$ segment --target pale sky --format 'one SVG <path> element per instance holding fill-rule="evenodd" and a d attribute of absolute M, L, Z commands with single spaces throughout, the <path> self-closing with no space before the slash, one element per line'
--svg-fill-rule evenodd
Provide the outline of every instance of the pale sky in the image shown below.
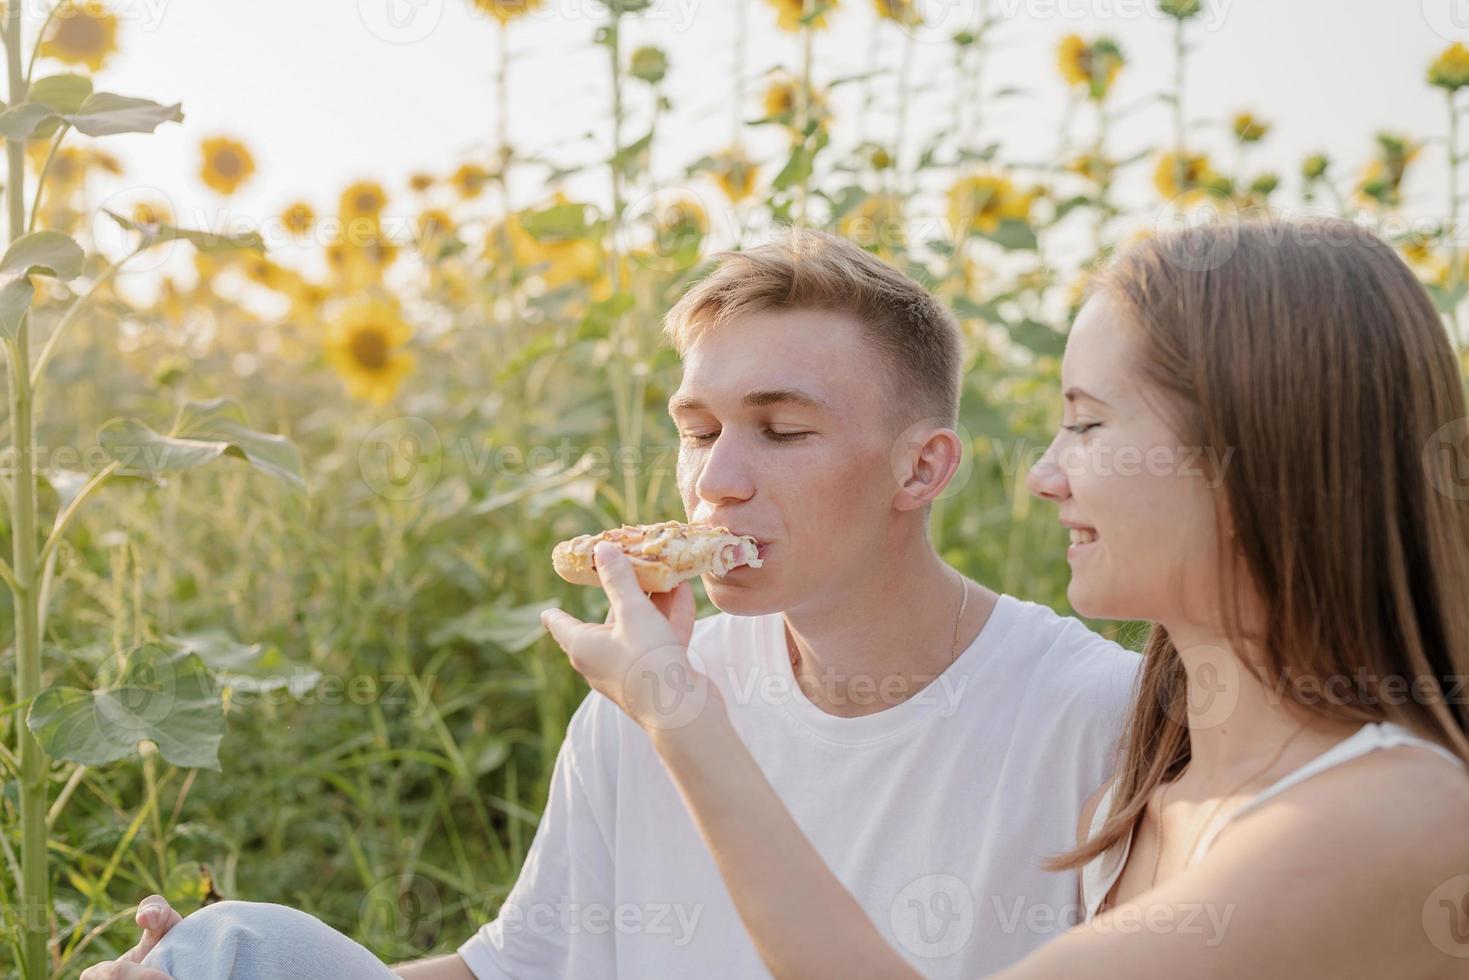
<path fill-rule="evenodd" d="M 123 201 L 140 185 L 159 189 L 185 222 L 217 220 L 222 201 L 198 181 L 199 141 L 212 134 L 236 135 L 250 146 L 260 167 L 255 179 L 228 206 L 235 214 L 268 216 L 298 197 L 329 211 L 343 185 L 356 177 L 379 179 L 397 194 L 412 170 L 450 171 L 469 153 L 488 150 L 494 125 L 493 72 L 497 25 L 463 0 L 116 0 L 123 18 L 122 53 L 98 76 L 98 88 L 183 103 L 187 118 L 150 137 L 113 137 L 108 143 L 131 167 Z M 1301 157 L 1321 149 L 1355 174 L 1370 154 L 1372 133 L 1385 127 L 1427 138 L 1446 130 L 1445 96 L 1424 84 L 1425 65 L 1454 39 L 1469 39 L 1467 0 L 1206 0 L 1206 15 L 1192 27 L 1189 117 L 1217 120 L 1238 109 L 1252 109 L 1275 127 L 1254 158 L 1254 168 L 1278 170 L 1292 193 Z M 1006 17 L 985 77 L 988 92 L 1012 86 L 1032 91 L 985 105 L 982 142 L 999 141 L 1006 161 L 1053 161 L 1065 97 L 1054 68 L 1056 43 L 1066 33 L 1109 34 L 1121 44 L 1129 63 L 1115 90 L 1117 105 L 1138 104 L 1168 85 L 1171 69 L 1170 26 L 1147 0 L 990 0 Z M 596 0 L 547 0 L 546 8 L 511 26 L 511 142 L 566 163 L 587 163 L 608 144 L 609 96 L 605 49 L 591 42 L 605 16 Z M 666 49 L 673 65 L 666 88 L 673 102 L 654 159 L 660 180 L 678 182 L 682 166 L 729 143 L 733 114 L 733 37 L 738 0 L 655 0 L 652 10 L 628 20 L 626 47 L 655 42 Z M 953 109 L 952 29 L 974 18 L 974 1 L 919 0 L 940 28 L 920 33 L 914 50 L 909 152 L 926 134 L 949 125 Z M 816 37 L 817 82 L 860 72 L 867 63 L 874 19 L 870 0 L 843 0 L 833 28 Z M 797 42 L 776 29 L 766 0 L 748 0 L 747 119 L 759 118 L 760 77 L 773 65 L 797 65 Z M 1118 125 L 1111 146 L 1114 157 L 1169 137 L 1169 109 L 1155 102 Z M 1433 145 L 1407 187 L 1410 214 L 1443 214 L 1442 148 Z M 901 34 L 884 30 L 877 62 L 892 69 L 881 84 L 890 98 L 902 48 Z M 628 141 L 644 132 L 649 92 L 636 81 L 629 88 Z M 856 136 L 857 84 L 836 97 L 837 133 Z M 576 177 L 571 192 L 606 199 L 604 168 Z M 532 170 L 514 187 L 515 205 L 532 204 L 544 191 Z M 891 112 L 878 111 L 864 125 L 871 136 L 893 132 Z M 755 137 L 754 149 L 772 158 L 781 138 L 771 130 Z M 1195 138 L 1223 151 L 1225 134 L 1201 128 Z M 718 201 L 707 185 L 697 186 L 707 201 Z"/>

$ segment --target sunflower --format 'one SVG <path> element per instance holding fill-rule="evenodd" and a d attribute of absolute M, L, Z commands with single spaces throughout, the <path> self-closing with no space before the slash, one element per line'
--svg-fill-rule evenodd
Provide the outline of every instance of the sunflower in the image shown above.
<path fill-rule="evenodd" d="M 654 229 L 660 249 L 678 250 L 694 241 L 701 240 L 708 234 L 709 219 L 701 202 L 694 196 L 687 194 L 675 194 L 659 204 L 655 212 Z"/>
<path fill-rule="evenodd" d="M 888 19 L 905 26 L 916 26 L 922 23 L 922 15 L 916 8 L 913 0 L 874 0 L 874 5 L 879 19 Z"/>
<path fill-rule="evenodd" d="M 797 115 L 801 91 L 798 83 L 790 78 L 776 78 L 767 88 L 763 96 L 763 106 L 767 118 L 779 122 L 792 132 L 793 136 L 799 136 Z M 820 129 L 825 129 L 830 119 L 825 97 L 819 90 L 811 89 L 808 112 Z"/>
<path fill-rule="evenodd" d="M 344 221 L 361 218 L 379 219 L 387 202 L 386 192 L 379 183 L 364 180 L 355 182 L 347 186 L 341 194 L 339 207 L 340 215 Z"/>
<path fill-rule="evenodd" d="M 1378 158 L 1370 162 L 1356 188 L 1356 195 L 1360 203 L 1390 207 L 1401 204 L 1401 187 L 1408 165 L 1414 161 L 1421 150 L 1420 146 L 1407 137 L 1385 132 L 1377 134 Z"/>
<path fill-rule="evenodd" d="M 50 167 L 47 178 L 48 191 L 63 191 L 72 189 L 80 185 L 85 175 L 88 163 L 87 155 L 84 150 L 74 147 L 63 147 L 51 158 Z M 49 144 L 44 144 L 30 151 L 33 164 L 38 172 L 45 164 L 46 159 L 49 154 Z"/>
<path fill-rule="evenodd" d="M 71 65 L 84 65 L 93 71 L 98 71 L 117 50 L 118 19 L 96 0 L 72 0 L 59 9 L 39 47 L 39 53 Z"/>
<path fill-rule="evenodd" d="M 245 276 L 251 281 L 268 289 L 280 291 L 289 285 L 291 278 L 289 270 L 273 261 L 263 254 L 253 253 L 244 259 L 240 267 Z"/>
<path fill-rule="evenodd" d="M 1319 180 L 1324 177 L 1330 165 L 1330 160 L 1325 154 L 1317 153 L 1309 156 L 1303 161 L 1301 169 L 1302 176 L 1307 182 Z"/>
<path fill-rule="evenodd" d="M 883 257 L 890 257 L 895 251 L 906 247 L 907 239 L 901 199 L 894 195 L 874 194 L 866 197 L 854 208 L 842 217 L 838 223 L 838 234 Z"/>
<path fill-rule="evenodd" d="M 352 396 L 379 405 L 385 404 L 393 397 L 405 376 L 412 370 L 415 361 L 412 355 L 399 349 L 413 336 L 411 329 L 393 305 L 379 300 L 366 300 L 349 307 L 330 325 L 325 350 L 327 359 L 344 381 Z"/>
<path fill-rule="evenodd" d="M 203 160 L 200 177 L 206 185 L 220 194 L 231 195 L 255 173 L 255 161 L 243 143 L 227 137 L 217 137 L 203 140 L 201 147 Z"/>
<path fill-rule="evenodd" d="M 280 215 L 280 219 L 284 228 L 291 234 L 295 236 L 303 235 L 310 231 L 317 219 L 314 211 L 309 204 L 299 201 L 288 206 Z"/>
<path fill-rule="evenodd" d="M 1085 178 L 1095 183 L 1100 184 L 1109 182 L 1113 175 L 1115 165 L 1113 161 L 1094 153 L 1088 152 L 1073 158 L 1063 166 L 1066 171 Z"/>
<path fill-rule="evenodd" d="M 1236 139 L 1241 143 L 1255 143 L 1263 140 L 1271 128 L 1269 124 L 1262 121 L 1249 112 L 1239 112 L 1232 117 L 1232 131 Z"/>
<path fill-rule="evenodd" d="M 417 238 L 420 244 L 426 244 L 452 236 L 455 232 L 455 224 L 452 217 L 447 211 L 437 208 L 424 210 L 418 217 Z"/>
<path fill-rule="evenodd" d="M 503 26 L 516 19 L 526 15 L 543 5 L 544 0 L 472 0 L 473 6 L 493 16 Z"/>
<path fill-rule="evenodd" d="M 484 242 L 485 257 L 494 262 L 509 261 L 519 268 L 536 267 L 534 274 L 549 288 L 572 284 L 592 285 L 605 278 L 606 264 L 599 242 L 584 235 L 537 239 L 524 226 L 518 215 L 511 215 L 506 224 L 490 228 Z M 558 206 L 572 203 L 564 191 L 556 191 L 548 206 Z M 509 256 L 503 255 L 500 245 L 502 238 L 508 238 L 510 249 Z"/>
<path fill-rule="evenodd" d="M 1446 281 L 1449 268 L 1442 256 L 1434 249 L 1434 238 L 1420 233 L 1413 233 L 1404 238 L 1399 244 L 1399 251 L 1404 259 L 1423 281 L 1440 282 Z"/>
<path fill-rule="evenodd" d="M 1181 198 L 1191 202 L 1206 193 L 1216 192 L 1222 188 L 1224 181 L 1213 169 L 1208 157 L 1202 154 L 1185 154 L 1181 159 L 1176 153 L 1168 152 L 1160 156 L 1154 172 L 1154 186 L 1164 199 L 1170 201 Z"/>
<path fill-rule="evenodd" d="M 133 222 L 140 225 L 159 225 L 172 223 L 173 219 L 170 209 L 167 204 L 157 201 L 141 201 L 134 206 L 131 216 Z"/>
<path fill-rule="evenodd" d="M 993 234 L 1004 220 L 1028 221 L 1032 202 L 1036 196 L 1034 191 L 1020 192 L 1009 177 L 995 173 L 982 173 L 960 179 L 948 191 L 949 208 L 948 217 L 956 236 L 966 235 L 972 231 Z"/>
<path fill-rule="evenodd" d="M 1089 44 L 1079 36 L 1073 34 L 1063 38 L 1059 46 L 1057 62 L 1062 75 L 1068 84 L 1075 86 L 1087 86 L 1090 98 L 1101 101 L 1106 96 L 1125 62 L 1120 48 L 1112 38 L 1102 37 Z"/>
<path fill-rule="evenodd" d="M 759 166 L 751 161 L 743 147 L 737 144 L 712 157 L 710 172 L 728 200 L 736 205 L 751 196 L 754 190 L 759 172 Z"/>
<path fill-rule="evenodd" d="M 1427 77 L 1430 84 L 1452 92 L 1469 85 L 1469 48 L 1461 42 L 1457 42 L 1442 53 L 1429 65 Z"/>
<path fill-rule="evenodd" d="M 804 28 L 822 29 L 828 26 L 827 13 L 834 10 L 839 6 L 840 0 L 767 0 L 777 11 L 779 28 L 792 33 L 798 32 Z"/>
<path fill-rule="evenodd" d="M 472 199 L 480 195 L 492 177 L 490 173 L 485 167 L 472 163 L 463 163 L 449 179 L 449 183 L 455 188 L 463 199 L 467 200 Z"/>

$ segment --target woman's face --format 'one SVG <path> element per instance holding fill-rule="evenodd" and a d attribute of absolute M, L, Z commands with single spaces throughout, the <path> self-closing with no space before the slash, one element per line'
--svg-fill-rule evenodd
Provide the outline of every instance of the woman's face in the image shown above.
<path fill-rule="evenodd" d="M 1062 429 L 1027 478 L 1031 493 L 1058 505 L 1060 522 L 1070 530 L 1071 543 L 1066 555 L 1073 574 L 1067 594 L 1074 609 L 1083 616 L 1121 620 L 1151 620 L 1167 624 L 1216 623 L 1223 557 L 1216 527 L 1216 484 L 1229 460 L 1211 459 L 1204 449 L 1186 444 L 1165 412 L 1165 396 L 1146 388 L 1136 356 L 1137 335 L 1113 301 L 1100 291 L 1083 306 L 1072 327 L 1061 367 L 1065 404 Z"/>

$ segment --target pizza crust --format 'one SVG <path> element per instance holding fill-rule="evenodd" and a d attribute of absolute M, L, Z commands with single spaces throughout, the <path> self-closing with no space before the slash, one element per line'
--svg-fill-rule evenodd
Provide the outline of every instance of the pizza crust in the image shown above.
<path fill-rule="evenodd" d="M 735 534 L 725 527 L 667 521 L 648 525 L 623 525 L 619 528 L 573 538 L 556 545 L 552 554 L 553 566 L 560 577 L 573 584 L 596 585 L 601 583 L 596 570 L 593 550 L 597 541 L 606 540 L 618 546 L 628 558 L 634 569 L 640 586 L 644 592 L 664 592 L 672 590 L 681 581 L 707 574 L 722 575 L 741 565 L 759 567 L 764 563 L 758 556 L 758 545 L 754 538 Z"/>

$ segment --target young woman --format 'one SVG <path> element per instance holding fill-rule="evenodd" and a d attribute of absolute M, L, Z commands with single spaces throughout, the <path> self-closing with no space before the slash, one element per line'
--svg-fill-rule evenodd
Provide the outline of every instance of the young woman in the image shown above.
<path fill-rule="evenodd" d="M 1346 977 L 1445 978 L 1469 974 L 1469 467 L 1469 422 L 1459 364 L 1430 298 L 1387 244 L 1348 221 L 1270 221 L 1162 233 L 1121 254 L 1098 278 L 1072 329 L 1062 367 L 1065 424 L 1028 479 L 1032 493 L 1055 504 L 1071 536 L 1069 601 L 1083 616 L 1155 622 L 1115 779 L 1084 814 L 1076 848 L 1049 860 L 1051 870 L 1081 867 L 1083 922 L 999 975 L 1005 978 Z M 689 584 L 649 600 L 616 549 L 602 546 L 597 563 L 613 607 L 607 624 L 584 624 L 557 610 L 543 618 L 577 670 L 647 730 L 713 853 L 743 920 L 773 974 L 804 979 L 918 976 L 922 959 L 896 949 L 828 869 L 775 795 L 729 723 L 718 688 L 692 671 L 685 656 L 695 610 Z M 686 685 L 691 675 L 706 691 L 707 709 L 673 727 L 660 719 L 658 677 Z"/>

